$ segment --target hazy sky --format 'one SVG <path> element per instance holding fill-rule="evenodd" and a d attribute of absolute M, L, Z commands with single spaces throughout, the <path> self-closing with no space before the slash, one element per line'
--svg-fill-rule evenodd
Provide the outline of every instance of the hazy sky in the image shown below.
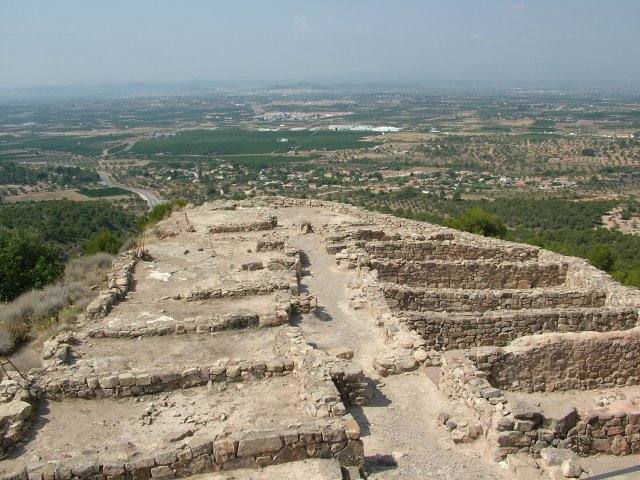
<path fill-rule="evenodd" d="M 123 82 L 169 82 L 195 79 L 228 81 L 423 81 L 448 79 L 478 81 L 595 82 L 640 83 L 640 0 L 309 0 L 39 0 L 0 0 L 0 87 Z"/>

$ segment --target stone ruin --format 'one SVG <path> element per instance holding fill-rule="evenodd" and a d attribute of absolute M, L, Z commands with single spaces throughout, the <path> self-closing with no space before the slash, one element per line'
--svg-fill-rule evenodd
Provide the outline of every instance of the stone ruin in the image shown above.
<path fill-rule="evenodd" d="M 448 435 L 454 443 L 480 443 L 496 461 L 505 461 L 515 478 L 542 478 L 546 475 L 580 476 L 580 458 L 594 454 L 621 455 L 640 453 L 640 331 L 638 325 L 639 291 L 624 287 L 582 260 L 523 245 L 475 236 L 438 226 L 368 212 L 347 205 L 279 198 L 188 206 L 147 231 L 144 250 L 125 252 L 116 259 L 106 289 L 91 303 L 77 329 L 44 342 L 41 365 L 22 378 L 14 375 L 0 383 L 3 478 L 71 479 L 177 478 L 213 471 L 263 467 L 313 458 L 334 462 L 347 478 L 359 478 L 367 454 L 356 417 L 360 407 L 367 404 L 376 378 L 415 371 L 446 399 L 437 434 Z M 314 248 L 350 278 L 357 295 L 350 307 L 365 313 L 379 341 L 366 347 L 376 353 L 367 365 L 347 347 L 334 347 L 307 338 L 308 326 L 324 307 L 302 277 L 314 274 L 304 264 Z"/>

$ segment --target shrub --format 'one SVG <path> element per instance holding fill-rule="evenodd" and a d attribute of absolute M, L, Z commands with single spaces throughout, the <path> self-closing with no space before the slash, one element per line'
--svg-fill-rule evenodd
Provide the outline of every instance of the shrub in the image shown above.
<path fill-rule="evenodd" d="M 184 207 L 187 203 L 186 200 L 180 199 L 175 199 L 170 201 L 161 203 L 157 205 L 150 211 L 148 213 L 141 217 L 138 223 L 140 229 L 143 229 L 156 223 L 168 217 L 173 210 Z"/>
<path fill-rule="evenodd" d="M 598 268 L 607 272 L 611 271 L 614 264 L 617 259 L 617 255 L 611 246 L 604 244 L 597 244 L 592 247 L 587 254 L 587 258 L 590 263 L 597 268 Z"/>
<path fill-rule="evenodd" d="M 45 243 L 37 231 L 30 229 L 16 229 L 0 228 L 0 301 L 10 301 L 29 289 L 41 287 L 52 281 L 60 275 L 62 268 L 59 249 L 53 245 Z"/>
<path fill-rule="evenodd" d="M 122 241 L 110 230 L 104 230 L 94 235 L 89 241 L 87 241 L 84 247 L 85 253 L 90 254 L 94 254 L 102 252 L 113 254 L 117 254 L 122 245 Z"/>
<path fill-rule="evenodd" d="M 467 210 L 459 216 L 448 219 L 444 222 L 446 226 L 480 235 L 501 238 L 505 237 L 507 233 L 507 229 L 500 219 L 495 215 L 489 213 L 478 207 L 474 207 Z"/>

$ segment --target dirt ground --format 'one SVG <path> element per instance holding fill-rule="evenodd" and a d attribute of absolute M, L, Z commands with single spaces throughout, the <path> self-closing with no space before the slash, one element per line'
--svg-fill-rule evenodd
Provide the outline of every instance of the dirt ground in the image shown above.
<path fill-rule="evenodd" d="M 96 338 L 90 339 L 73 348 L 72 352 L 77 360 L 105 357 L 120 358 L 128 365 L 145 369 L 160 368 L 164 366 L 184 366 L 211 365 L 221 358 L 268 360 L 276 357 L 273 349 L 277 329 L 254 329 L 249 330 L 199 334 L 193 333 L 173 335 L 169 338 L 148 337 L 132 338 Z"/>
<path fill-rule="evenodd" d="M 339 463 L 333 459 L 309 459 L 307 460 L 279 465 L 270 466 L 263 469 L 256 470 L 244 469 L 227 472 L 215 473 L 193 476 L 190 480 L 304 480 L 343 480 L 342 474 Z"/>
<path fill-rule="evenodd" d="M 601 389 L 582 391 L 550 392 L 526 394 L 513 392 L 503 391 L 509 402 L 523 401 L 540 407 L 545 417 L 552 418 L 557 418 L 556 415 L 566 411 L 566 405 L 574 406 L 578 411 L 600 408 L 604 406 L 614 405 L 619 401 L 631 401 L 640 402 L 640 386 L 631 386 L 629 387 L 620 387 L 609 389 Z"/>
<path fill-rule="evenodd" d="M 579 463 L 586 469 L 590 471 L 592 480 L 638 480 L 640 477 L 640 455 L 627 455 L 623 457 L 618 457 L 607 455 L 598 455 L 600 456 L 581 458 Z"/>
<path fill-rule="evenodd" d="M 149 286 L 149 291 L 140 290 L 133 293 L 127 303 L 118 305 L 114 308 L 111 315 L 95 325 L 114 326 L 122 324 L 136 325 L 155 321 L 162 317 L 169 317 L 175 320 L 182 320 L 198 316 L 209 317 L 231 313 L 241 310 L 249 310 L 259 314 L 270 312 L 273 308 L 277 299 L 283 297 L 283 292 L 277 292 L 267 295 L 241 297 L 230 299 L 218 299 L 191 301 L 177 300 L 162 297 L 155 300 L 145 298 L 153 294 L 153 288 Z M 163 291 L 159 287 L 157 291 Z"/>
<path fill-rule="evenodd" d="M 222 434 L 225 427 L 232 426 L 236 430 L 249 427 L 253 429 L 268 429 L 276 426 L 291 425 L 315 418 L 308 415 L 299 401 L 299 386 L 291 375 L 259 382 L 232 384 L 219 393 L 216 388 L 210 393 L 205 386 L 139 398 L 52 401 L 42 405 L 40 415 L 34 426 L 33 437 L 23 448 L 16 451 L 11 455 L 11 460 L 3 460 L 0 465 L 4 470 L 21 461 L 19 457 L 37 458 L 44 463 L 51 460 L 84 456 L 94 456 L 113 461 L 125 459 L 136 452 L 162 451 L 165 447 L 195 436 L 202 430 L 209 438 L 213 435 Z"/>
<path fill-rule="evenodd" d="M 640 217 L 634 216 L 628 219 L 623 219 L 621 213 L 622 209 L 621 207 L 617 207 L 602 217 L 602 223 L 605 228 L 610 229 L 616 229 L 623 233 L 634 234 L 640 234 Z"/>

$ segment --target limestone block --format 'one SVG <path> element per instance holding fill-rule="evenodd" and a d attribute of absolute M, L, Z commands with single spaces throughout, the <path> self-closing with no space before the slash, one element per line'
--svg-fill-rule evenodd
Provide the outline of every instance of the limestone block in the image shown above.
<path fill-rule="evenodd" d="M 569 449 L 564 448 L 546 447 L 541 450 L 540 455 L 542 460 L 547 467 L 559 466 L 566 460 L 573 460 L 578 457 L 574 452 Z"/>
<path fill-rule="evenodd" d="M 174 478 L 172 469 L 168 466 L 164 465 L 152 468 L 151 469 L 151 474 L 152 478 L 162 480 L 168 480 Z"/>
<path fill-rule="evenodd" d="M 217 464 L 222 464 L 229 461 L 235 457 L 237 448 L 237 442 L 231 438 L 227 437 L 223 437 L 213 442 L 212 449 L 214 459 Z"/>
<path fill-rule="evenodd" d="M 237 453 L 238 457 L 254 457 L 266 453 L 275 452 L 281 449 L 283 445 L 283 441 L 279 435 L 273 432 L 248 432 L 241 437 L 238 441 Z"/>
<path fill-rule="evenodd" d="M 568 459 L 563 461 L 560 467 L 561 472 L 564 477 L 571 478 L 579 478 L 582 473 L 582 469 L 575 459 Z"/>
<path fill-rule="evenodd" d="M 0 405 L 0 424 L 4 424 L 6 422 L 13 423 L 27 419 L 32 413 L 33 409 L 32 404 L 16 399 Z"/>

